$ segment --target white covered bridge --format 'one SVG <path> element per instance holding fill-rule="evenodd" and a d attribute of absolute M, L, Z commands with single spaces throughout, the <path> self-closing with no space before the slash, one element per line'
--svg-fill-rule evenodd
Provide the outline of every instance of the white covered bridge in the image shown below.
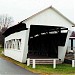
<path fill-rule="evenodd" d="M 22 21 L 18 24 L 9 28 L 9 30 L 8 28 L 4 34 L 5 36 L 4 51 L 4 55 L 12 58 L 20 62 L 25 63 L 27 58 L 33 58 L 33 59 L 37 58 L 41 59 L 39 58 L 48 59 L 50 58 L 61 59 L 62 63 L 64 60 L 65 55 L 67 48 L 67 46 L 69 38 L 70 35 L 72 30 L 72 26 L 74 26 L 74 24 L 53 7 L 49 7 L 37 13 L 26 19 Z"/>

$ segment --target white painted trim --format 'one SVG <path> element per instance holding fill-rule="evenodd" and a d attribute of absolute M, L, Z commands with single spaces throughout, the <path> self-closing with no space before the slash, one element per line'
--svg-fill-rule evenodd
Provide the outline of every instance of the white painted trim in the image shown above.
<path fill-rule="evenodd" d="M 60 60 L 58 58 L 55 58 L 51 59 L 34 59 L 36 60 L 55 60 L 53 59 L 58 60 Z M 29 59 L 32 60 L 33 60 L 33 59 Z"/>
<path fill-rule="evenodd" d="M 33 59 L 33 68 L 35 68 L 35 63 L 36 65 L 35 60 L 35 59 Z"/>
<path fill-rule="evenodd" d="M 75 37 L 68 37 L 70 38 L 74 38 L 75 40 Z"/>
<path fill-rule="evenodd" d="M 55 70 L 56 66 L 56 59 L 54 59 L 53 62 L 53 67 Z"/>
<path fill-rule="evenodd" d="M 72 67 L 75 67 L 75 60 L 72 60 Z"/>
<path fill-rule="evenodd" d="M 30 64 L 30 60 L 32 60 L 32 68 L 36 68 L 36 62 L 34 61 L 39 60 L 53 60 L 53 67 L 55 70 L 56 66 L 56 60 L 60 60 L 58 59 L 32 59 L 28 58 L 27 61 L 27 66 L 31 65 Z"/>
<path fill-rule="evenodd" d="M 28 58 L 27 61 L 27 66 L 31 65 L 30 64 L 30 58 Z"/>

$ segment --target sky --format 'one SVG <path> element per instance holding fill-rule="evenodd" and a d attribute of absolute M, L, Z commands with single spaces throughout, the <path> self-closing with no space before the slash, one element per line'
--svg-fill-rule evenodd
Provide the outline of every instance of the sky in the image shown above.
<path fill-rule="evenodd" d="M 13 17 L 14 21 L 14 24 L 16 24 L 21 21 L 34 14 L 52 5 L 54 7 L 59 11 L 65 16 L 71 20 L 71 21 L 75 23 L 74 16 L 75 16 L 74 13 L 75 12 L 74 8 L 75 10 L 74 5 L 75 1 L 73 0 L 0 0 L 0 15 L 7 14 L 12 17 Z"/>

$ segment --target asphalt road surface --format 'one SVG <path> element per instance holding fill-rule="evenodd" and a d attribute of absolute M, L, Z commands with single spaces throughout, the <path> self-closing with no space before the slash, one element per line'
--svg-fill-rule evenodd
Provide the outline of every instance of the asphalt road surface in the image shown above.
<path fill-rule="evenodd" d="M 4 60 L 1 58 L 0 59 L 0 75 L 38 75 L 40 74 L 35 74 L 23 68 L 21 68 L 21 67 L 14 64 L 8 61 Z"/>

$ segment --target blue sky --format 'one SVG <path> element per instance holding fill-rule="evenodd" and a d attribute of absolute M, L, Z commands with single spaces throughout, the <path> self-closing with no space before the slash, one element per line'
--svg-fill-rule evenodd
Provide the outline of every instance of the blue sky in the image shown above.
<path fill-rule="evenodd" d="M 45 8 L 50 6 L 51 4 L 53 6 L 68 18 L 72 21 L 74 22 L 74 8 L 75 10 L 74 5 L 74 0 L 0 0 L 0 15 L 7 14 L 10 16 L 12 16 L 14 20 L 14 24 L 16 24 L 21 21 L 35 13 Z"/>

